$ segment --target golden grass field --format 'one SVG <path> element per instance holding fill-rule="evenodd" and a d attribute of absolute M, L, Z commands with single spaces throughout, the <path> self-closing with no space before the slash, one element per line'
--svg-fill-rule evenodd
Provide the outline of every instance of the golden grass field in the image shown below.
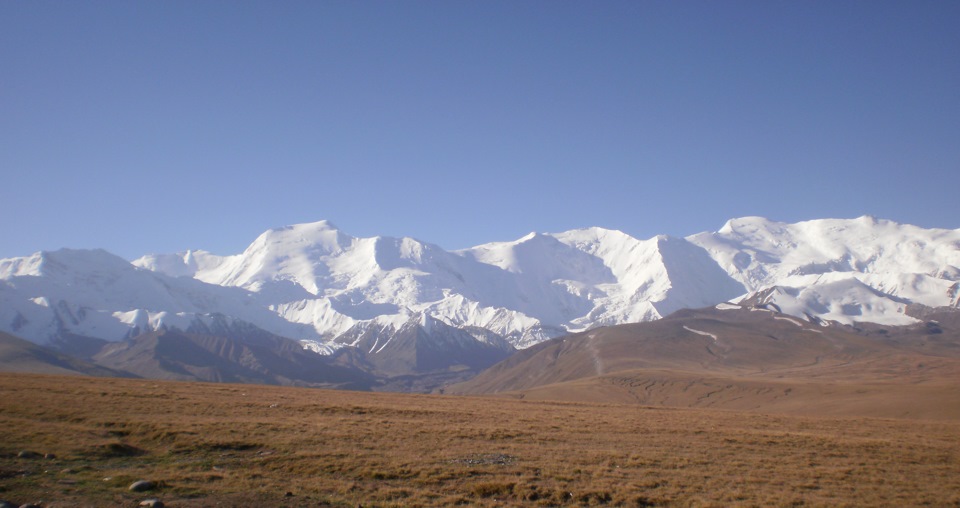
<path fill-rule="evenodd" d="M 130 379 L 0 374 L 0 499 L 45 506 L 137 506 L 142 499 L 158 498 L 169 507 L 230 506 L 596 506 L 960 506 L 960 421 L 821 417 L 710 410 L 487 398 L 352 392 L 266 386 L 188 383 Z M 158 481 L 160 488 L 147 493 L 132 493 L 127 486 L 139 479 Z M 56 458 L 17 458 L 21 450 L 55 454 Z"/>

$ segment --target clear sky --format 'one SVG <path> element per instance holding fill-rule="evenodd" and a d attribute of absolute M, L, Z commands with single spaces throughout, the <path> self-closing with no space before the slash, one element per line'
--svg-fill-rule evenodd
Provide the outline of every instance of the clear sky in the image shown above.
<path fill-rule="evenodd" d="M 0 257 L 27 255 L 38 250 L 101 247 L 129 259 L 145 254 L 202 248 L 219 254 L 238 253 L 266 228 L 328 219 L 353 236 L 410 236 L 451 249 L 518 238 L 531 231 L 554 232 L 593 225 L 620 230 L 642 239 L 658 234 L 681 236 L 719 228 L 731 217 L 758 215 L 785 222 L 866 214 L 927 227 L 960 228 L 960 1 L 558 1 L 82 1 L 0 1 Z"/>

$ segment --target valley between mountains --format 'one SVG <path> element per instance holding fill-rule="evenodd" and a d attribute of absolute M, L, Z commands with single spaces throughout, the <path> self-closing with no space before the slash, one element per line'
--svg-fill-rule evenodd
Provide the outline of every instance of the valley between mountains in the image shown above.
<path fill-rule="evenodd" d="M 130 262 L 101 250 L 59 250 L 0 261 L 0 365 L 4 370 L 306 386 L 345 389 L 506 395 L 511 397 L 626 402 L 638 404 L 804 412 L 814 400 L 823 413 L 952 419 L 959 416 L 960 343 L 957 310 L 960 305 L 960 230 L 925 229 L 866 216 L 855 219 L 826 219 L 790 224 L 751 217 L 730 220 L 718 230 L 679 238 L 660 236 L 641 241 L 619 231 L 591 228 L 552 234 L 533 233 L 515 241 L 490 243 L 455 252 L 411 238 L 354 238 L 325 221 L 265 231 L 241 254 L 219 255 L 200 250 L 148 255 Z"/>

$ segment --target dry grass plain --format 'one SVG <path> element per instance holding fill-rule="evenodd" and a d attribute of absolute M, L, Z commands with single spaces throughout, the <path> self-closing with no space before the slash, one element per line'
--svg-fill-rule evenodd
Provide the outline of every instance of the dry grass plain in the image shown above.
<path fill-rule="evenodd" d="M 960 506 L 960 421 L 812 417 L 698 409 L 678 409 L 488 398 L 324 391 L 316 389 L 14 374 L 1 374 L 0 379 L 0 498 L 17 503 L 41 502 L 43 506 L 134 506 L 147 497 L 159 498 L 169 507 L 232 506 L 581 506 Z M 158 481 L 161 487 L 149 493 L 131 493 L 127 486 L 139 479 Z M 56 454 L 55 459 L 16 457 L 21 450 Z"/>

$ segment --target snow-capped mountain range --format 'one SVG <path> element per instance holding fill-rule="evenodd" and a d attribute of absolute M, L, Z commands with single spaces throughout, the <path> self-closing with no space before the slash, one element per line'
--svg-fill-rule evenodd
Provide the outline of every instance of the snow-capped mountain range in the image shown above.
<path fill-rule="evenodd" d="M 849 220 L 827 219 L 788 224 L 755 217 L 730 220 L 720 230 L 680 238 L 660 236 L 642 241 L 619 231 L 591 228 L 552 234 L 533 233 L 511 242 L 490 243 L 454 252 L 410 238 L 354 238 L 325 221 L 265 231 L 241 254 L 222 256 L 199 250 L 141 257 L 131 263 L 102 250 L 62 250 L 0 260 L 0 329 L 41 344 L 56 343 L 78 336 L 116 341 L 163 327 L 213 335 L 252 325 L 270 333 L 302 341 L 308 347 L 324 354 L 349 344 L 379 352 L 391 341 L 391 333 L 414 326 L 426 334 L 441 328 L 446 341 L 472 340 L 498 349 L 522 348 L 561 334 L 602 326 L 659 319 L 678 309 L 745 301 L 813 321 L 864 322 L 897 325 L 916 322 L 904 312 L 908 304 L 959 307 L 960 299 L 960 230 L 928 229 L 867 217 Z"/>

